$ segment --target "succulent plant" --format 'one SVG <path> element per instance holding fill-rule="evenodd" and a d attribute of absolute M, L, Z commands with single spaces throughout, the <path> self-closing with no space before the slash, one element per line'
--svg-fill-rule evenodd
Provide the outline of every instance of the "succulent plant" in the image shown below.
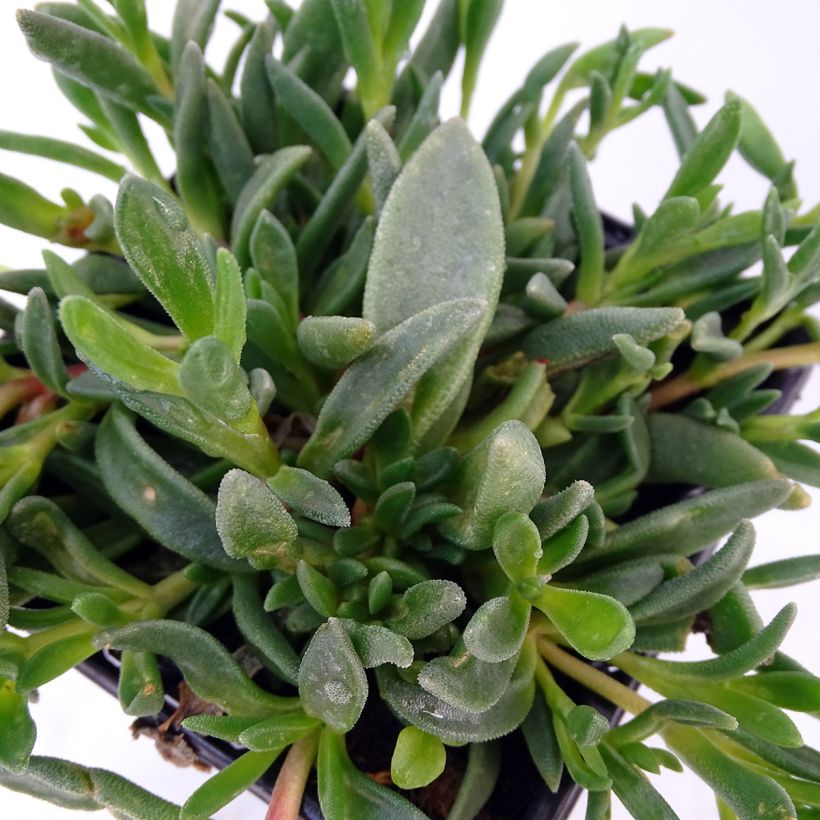
<path fill-rule="evenodd" d="M 268 0 L 269 16 L 258 24 L 226 11 L 240 33 L 224 67 L 210 67 L 203 58 L 219 0 L 178 0 L 170 40 L 148 29 L 144 0 L 81 1 L 19 12 L 18 22 L 34 55 L 51 63 L 59 89 L 83 115 L 85 135 L 126 164 L 65 141 L 1 132 L 0 147 L 72 164 L 120 182 L 116 202 L 67 190 L 57 204 L 11 176 L 0 175 L 0 222 L 87 253 L 71 264 L 47 249 L 44 269 L 4 271 L 0 288 L 28 295 L 24 310 L 2 303 L 0 474 L 0 784 L 65 806 L 135 818 L 209 817 L 283 759 L 267 817 L 295 818 L 313 769 L 326 818 L 423 818 L 423 789 L 457 761 L 448 811 L 452 819 L 475 817 L 493 790 L 499 768 L 498 738 L 520 732 L 547 787 L 556 791 L 564 771 L 589 793 L 587 818 L 608 817 L 612 792 L 637 819 L 676 816 L 643 773 L 687 765 L 715 790 L 721 818 L 814 818 L 820 811 L 820 760 L 783 710 L 820 712 L 820 681 L 778 648 L 795 614 L 790 605 L 764 626 L 748 590 L 798 583 L 820 575 L 820 556 L 805 556 L 747 569 L 755 541 L 750 519 L 773 508 L 799 509 L 808 501 L 798 481 L 820 487 L 820 456 L 804 442 L 820 438 L 820 415 L 767 414 L 780 396 L 769 375 L 819 361 L 818 329 L 806 310 L 820 297 L 820 214 L 801 210 L 792 169 L 753 107 L 734 95 L 700 131 L 688 109 L 703 99 L 666 72 L 641 73 L 640 57 L 669 34 L 660 28 L 629 31 L 575 58 L 573 44 L 547 52 L 510 96 L 479 143 L 461 119 L 439 122 L 439 91 L 460 49 L 464 54 L 462 114 L 467 112 L 501 0 L 442 0 L 413 53 L 406 53 L 423 1 Z M 245 751 L 177 807 L 112 772 L 31 754 L 36 731 L 28 706 L 36 689 L 104 648 L 119 659 L 119 698 L 129 716 L 152 716 L 165 704 L 158 656 L 174 661 L 191 695 L 175 715 L 176 727 L 239 744 Z M 587 166 L 604 136 L 660 105 L 682 160 L 654 213 L 635 212 L 635 234 L 608 244 Z M 392 712 L 390 772 L 362 772 L 345 742 L 369 702 Z M 760 210 L 734 214 L 714 180 L 735 150 L 772 183 Z M 142 129 L 147 117 L 164 130 L 176 153 L 176 172 L 164 179 Z M 699 662 L 656 657 L 682 650 L 691 632 L 705 632 L 714 657 Z M 616 727 L 581 697 L 587 689 L 632 715 Z M 662 697 L 652 704 L 611 672 L 618 669 Z"/>

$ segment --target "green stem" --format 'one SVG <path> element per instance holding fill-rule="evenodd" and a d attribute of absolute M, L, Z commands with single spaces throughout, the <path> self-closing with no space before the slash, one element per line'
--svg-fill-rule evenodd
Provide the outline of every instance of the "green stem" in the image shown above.
<path fill-rule="evenodd" d="M 317 755 L 319 732 L 317 731 L 301 739 L 291 747 L 284 761 L 276 782 L 264 820 L 298 820 L 306 782 Z"/>
<path fill-rule="evenodd" d="M 608 700 L 615 705 L 633 714 L 638 714 L 651 706 L 651 702 L 641 696 L 636 692 L 598 669 L 560 649 L 556 644 L 542 639 L 537 643 L 541 656 L 557 669 Z"/>
<path fill-rule="evenodd" d="M 737 358 L 716 367 L 708 373 L 696 378 L 687 373 L 663 383 L 652 392 L 651 410 L 656 410 L 698 393 L 759 364 L 771 364 L 774 370 L 806 367 L 820 362 L 820 341 L 807 344 L 790 346 L 776 349 L 747 352 Z"/>

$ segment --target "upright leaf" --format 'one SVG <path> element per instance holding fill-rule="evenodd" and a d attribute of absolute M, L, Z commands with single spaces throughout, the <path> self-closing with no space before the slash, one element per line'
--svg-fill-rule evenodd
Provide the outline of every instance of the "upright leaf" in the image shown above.
<path fill-rule="evenodd" d="M 365 289 L 363 315 L 383 333 L 417 313 L 448 300 L 467 297 L 484 299 L 487 305 L 479 323 L 469 334 L 465 333 L 460 347 L 423 378 L 417 389 L 412 413 L 415 438 L 421 442 L 469 380 L 477 350 L 492 319 L 503 276 L 503 230 L 494 177 L 480 147 L 460 120 L 451 120 L 434 131 L 402 170 L 385 203 L 377 229 Z"/>

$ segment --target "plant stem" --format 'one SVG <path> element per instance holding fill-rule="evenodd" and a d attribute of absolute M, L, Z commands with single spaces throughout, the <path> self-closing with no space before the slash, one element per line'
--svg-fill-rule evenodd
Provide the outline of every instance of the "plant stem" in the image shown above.
<path fill-rule="evenodd" d="M 319 732 L 313 732 L 293 745 L 288 752 L 278 776 L 264 820 L 298 820 L 306 781 L 315 760 L 318 748 Z"/>
<path fill-rule="evenodd" d="M 662 384 L 652 392 L 650 410 L 656 410 L 707 389 L 758 364 L 771 364 L 775 370 L 804 367 L 820 362 L 820 341 L 807 344 L 795 345 L 769 350 L 754 351 L 745 353 L 738 358 L 720 365 L 709 372 L 695 379 L 691 374 L 684 374 Z"/>
<path fill-rule="evenodd" d="M 638 714 L 651 706 L 651 702 L 610 676 L 559 648 L 556 644 L 542 639 L 537 642 L 541 656 L 556 668 L 594 692 L 605 698 L 615 705 L 633 714 Z"/>

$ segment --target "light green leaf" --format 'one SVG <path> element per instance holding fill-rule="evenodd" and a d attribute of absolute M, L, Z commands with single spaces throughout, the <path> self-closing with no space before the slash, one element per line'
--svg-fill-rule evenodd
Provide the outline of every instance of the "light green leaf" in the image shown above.
<path fill-rule="evenodd" d="M 727 430 L 703 423 L 681 414 L 653 413 L 646 418 L 651 442 L 650 481 L 682 482 L 714 488 L 731 486 L 754 480 L 777 479 L 779 473 L 769 458 L 739 436 Z"/>
<path fill-rule="evenodd" d="M 401 668 L 409 667 L 413 661 L 414 653 L 412 645 L 408 639 L 382 626 L 367 624 L 362 624 L 352 620 L 343 620 L 342 624 L 350 637 L 364 668 L 372 668 L 389 663 Z"/>
<path fill-rule="evenodd" d="M 278 751 L 293 744 L 303 737 L 315 731 L 321 727 L 321 722 L 302 713 L 294 711 L 276 716 L 255 724 L 243 730 L 238 737 L 238 741 L 252 751 Z"/>
<path fill-rule="evenodd" d="M 540 598 L 532 603 L 548 617 L 572 647 L 581 654 L 593 660 L 608 659 L 622 652 L 630 646 L 635 636 L 635 626 L 628 610 L 621 603 L 610 597 L 582 590 L 562 589 L 546 586 Z"/>
<path fill-rule="evenodd" d="M 214 329 L 212 334 L 219 339 L 230 349 L 238 364 L 246 339 L 246 303 L 241 272 L 235 258 L 227 249 L 221 248 L 217 252 Z"/>
<path fill-rule="evenodd" d="M 754 548 L 755 532 L 750 522 L 742 521 L 724 547 L 708 560 L 688 572 L 666 581 L 630 608 L 633 618 L 642 624 L 664 622 L 680 619 L 708 609 L 720 600 L 740 578 Z"/>
<path fill-rule="evenodd" d="M 276 475 L 267 480 L 268 485 L 283 502 L 306 517 L 331 527 L 350 527 L 350 513 L 345 502 L 336 489 L 326 481 L 319 478 L 309 471 L 284 465 L 277 471 Z"/>
<path fill-rule="evenodd" d="M 165 309 L 182 332 L 191 341 L 212 333 L 214 321 L 213 274 L 199 239 L 190 226 L 185 212 L 174 197 L 150 182 L 128 174 L 121 183 L 115 209 L 115 222 L 117 238 L 130 266 Z"/>
<path fill-rule="evenodd" d="M 52 64 L 54 68 L 130 109 L 143 112 L 162 122 L 168 122 L 168 108 L 160 105 L 160 94 L 147 70 L 127 51 L 111 39 L 71 22 L 50 15 L 28 10 L 19 10 L 17 20 L 31 50 L 35 56 Z"/>
<path fill-rule="evenodd" d="M 538 559 L 542 557 L 541 540 L 537 527 L 525 512 L 511 512 L 498 519 L 493 532 L 492 547 L 497 561 L 509 579 L 514 583 L 535 576 L 538 569 Z"/>
<path fill-rule="evenodd" d="M 617 353 L 618 348 L 612 337 L 617 334 L 629 334 L 641 345 L 657 340 L 676 329 L 684 320 L 684 312 L 678 308 L 632 308 L 607 307 L 591 309 L 556 319 L 533 330 L 524 340 L 524 350 L 530 359 L 546 359 L 548 373 L 553 374 L 565 370 L 584 366 L 600 358 Z"/>
<path fill-rule="evenodd" d="M 757 566 L 747 570 L 742 577 L 743 585 L 750 589 L 766 589 L 779 588 L 807 582 L 820 577 L 820 555 L 809 555 L 780 560 Z"/>
<path fill-rule="evenodd" d="M 177 395 L 183 395 L 179 383 L 179 365 L 132 335 L 123 323 L 117 320 L 114 315 L 84 296 L 68 296 L 61 301 L 59 314 L 62 327 L 74 346 L 77 353 L 87 364 L 135 389 Z"/>
<path fill-rule="evenodd" d="M 424 787 L 433 781 L 443 772 L 446 762 L 446 751 L 440 739 L 428 734 L 413 726 L 407 726 L 399 733 L 391 761 L 391 779 L 400 789 L 411 789 Z"/>
<path fill-rule="evenodd" d="M 433 658 L 420 671 L 417 680 L 420 686 L 450 706 L 467 711 L 478 712 L 485 712 L 497 703 L 504 693 L 510 680 L 516 660 L 513 656 L 503 661 L 490 663 L 480 660 L 465 649 L 463 641 L 459 641 L 449 655 Z"/>
<path fill-rule="evenodd" d="M 680 196 L 695 197 L 708 185 L 712 183 L 725 164 L 740 139 L 741 129 L 741 107 L 737 98 L 728 101 L 713 117 L 695 139 L 684 155 L 680 166 L 665 196 L 666 199 Z"/>
<path fill-rule="evenodd" d="M 286 66 L 269 55 L 265 62 L 267 73 L 274 90 L 277 101 L 299 125 L 328 161 L 334 170 L 338 170 L 351 153 L 351 143 L 341 123 L 322 97 Z"/>
<path fill-rule="evenodd" d="M 0 679 L 0 729 L 4 741 L 0 745 L 0 766 L 15 773 L 23 772 L 27 768 L 36 737 L 36 727 L 29 713 L 27 696 L 15 690 L 14 681 Z"/>

